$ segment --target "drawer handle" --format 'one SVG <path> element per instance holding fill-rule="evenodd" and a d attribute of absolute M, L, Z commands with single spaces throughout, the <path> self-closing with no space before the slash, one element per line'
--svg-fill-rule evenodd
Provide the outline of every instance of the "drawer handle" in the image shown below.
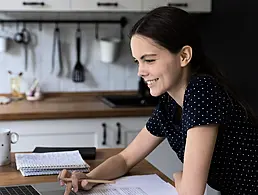
<path fill-rule="evenodd" d="M 97 6 L 101 7 L 99 6 L 110 6 L 108 7 L 112 6 L 117 7 L 118 5 L 118 3 L 116 2 L 113 3 L 109 2 L 103 3 L 99 2 L 98 1 Z"/>
<path fill-rule="evenodd" d="M 116 124 L 118 129 L 117 134 L 117 142 L 116 143 L 117 145 L 121 143 L 121 125 L 118 121 L 117 124 Z"/>
<path fill-rule="evenodd" d="M 183 7 L 188 7 L 188 3 L 168 3 L 168 6 Z"/>
<path fill-rule="evenodd" d="M 45 3 L 43 2 L 23 2 L 23 5 L 26 6 L 36 6 L 40 5 L 41 6 L 45 6 Z"/>
<path fill-rule="evenodd" d="M 102 123 L 103 131 L 103 140 L 102 145 L 106 145 L 106 139 L 107 135 L 106 128 L 106 124 L 104 123 Z"/>

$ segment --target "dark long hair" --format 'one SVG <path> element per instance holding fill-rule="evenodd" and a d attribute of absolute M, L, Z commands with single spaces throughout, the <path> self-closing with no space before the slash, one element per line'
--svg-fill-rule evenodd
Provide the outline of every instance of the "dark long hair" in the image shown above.
<path fill-rule="evenodd" d="M 243 108 L 245 111 L 247 116 L 251 118 L 255 124 L 257 120 L 252 110 L 244 100 L 239 98 L 233 90 L 229 83 L 222 73 L 218 68 L 205 54 L 203 50 L 201 39 L 198 32 L 195 22 L 190 14 L 185 11 L 178 8 L 173 7 L 169 6 L 163 6 L 154 9 L 142 17 L 132 28 L 130 32 L 129 37 L 130 38 L 135 34 L 143 35 L 144 36 L 150 38 L 154 41 L 159 45 L 167 49 L 172 53 L 176 53 L 180 52 L 183 47 L 187 45 L 192 47 L 193 53 L 192 58 L 190 63 L 191 73 L 199 75 L 209 75 L 215 78 L 225 89 L 229 96 L 234 98 Z"/>

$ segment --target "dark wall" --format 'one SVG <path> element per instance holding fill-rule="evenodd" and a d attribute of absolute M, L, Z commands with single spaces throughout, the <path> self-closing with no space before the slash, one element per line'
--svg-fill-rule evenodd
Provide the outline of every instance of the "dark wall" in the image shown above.
<path fill-rule="evenodd" d="M 207 54 L 225 73 L 235 89 L 239 93 L 241 97 L 244 97 L 256 113 L 258 116 L 258 64 L 257 59 L 258 47 L 257 43 L 258 29 L 258 5 L 257 0 L 213 0 L 213 10 L 212 14 L 197 16 L 200 26 L 200 30 L 203 40 L 204 47 Z"/>

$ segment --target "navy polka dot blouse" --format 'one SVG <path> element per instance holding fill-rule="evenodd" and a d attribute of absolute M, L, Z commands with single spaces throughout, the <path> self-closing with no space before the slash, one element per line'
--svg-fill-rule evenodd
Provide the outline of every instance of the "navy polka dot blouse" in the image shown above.
<path fill-rule="evenodd" d="M 185 146 L 186 142 L 187 130 L 195 126 L 211 124 L 219 124 L 220 126 L 210 168 L 208 179 L 208 184 L 213 188 L 221 192 L 222 195 L 258 195 L 258 130 L 252 123 L 249 117 L 247 117 L 245 110 L 217 83 L 215 79 L 209 76 L 193 76 L 189 82 L 185 92 L 182 111 L 177 103 L 166 93 L 160 96 L 160 101 L 152 115 L 147 122 L 146 127 L 153 135 L 161 137 L 166 137 L 171 147 L 176 153 L 179 159 L 183 162 Z"/>

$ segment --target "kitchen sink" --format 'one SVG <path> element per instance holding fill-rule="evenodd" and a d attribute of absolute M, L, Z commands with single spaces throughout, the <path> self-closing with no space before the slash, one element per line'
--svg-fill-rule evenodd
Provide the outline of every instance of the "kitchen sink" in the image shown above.
<path fill-rule="evenodd" d="M 142 98 L 141 96 L 137 95 L 105 95 L 100 98 L 100 99 L 105 103 L 111 107 L 115 108 L 134 107 L 153 107 L 157 105 L 158 103 L 158 99 L 159 98 L 150 96 L 151 97 Z"/>

